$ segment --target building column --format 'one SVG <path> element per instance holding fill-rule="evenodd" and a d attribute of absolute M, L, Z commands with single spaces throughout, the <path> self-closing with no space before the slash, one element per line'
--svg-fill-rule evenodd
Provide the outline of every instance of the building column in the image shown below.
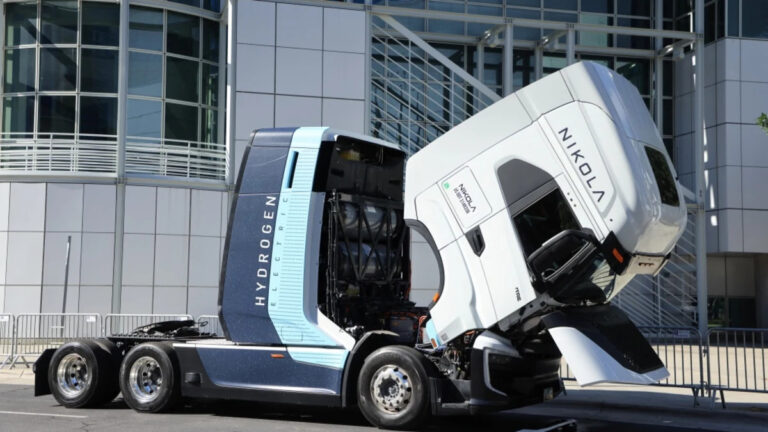
<path fill-rule="evenodd" d="M 575 61 L 575 32 L 573 24 L 569 22 L 567 31 L 566 42 L 566 59 L 567 65 L 572 65 Z"/>
<path fill-rule="evenodd" d="M 534 81 L 541 79 L 543 76 L 543 47 L 537 46 L 534 51 L 534 58 L 535 62 L 534 73 Z"/>
<path fill-rule="evenodd" d="M 120 313 L 121 309 L 122 287 L 122 274 L 124 229 L 125 217 L 126 138 L 127 134 L 126 125 L 127 88 L 129 63 L 128 51 L 130 16 L 130 6 L 128 0 L 122 0 L 120 4 L 118 66 L 119 64 L 118 87 L 117 133 L 116 187 L 114 247 L 113 252 L 113 266 L 112 299 L 111 309 L 112 313 Z"/>
<path fill-rule="evenodd" d="M 694 28 L 697 35 L 695 43 L 694 96 L 693 110 L 694 124 L 694 157 L 697 206 L 696 219 L 696 274 L 698 329 L 702 334 L 708 329 L 708 317 L 707 302 L 708 298 L 707 279 L 707 268 L 706 261 L 707 257 L 706 238 L 706 188 L 704 172 L 704 118 L 703 114 L 704 68 L 704 0 L 696 0 L 694 12 L 695 24 Z"/>
<path fill-rule="evenodd" d="M 663 47 L 663 37 L 655 37 L 655 45 L 656 55 L 654 58 L 654 90 L 653 94 L 654 100 L 654 108 L 653 112 L 656 125 L 661 135 L 663 135 L 663 57 L 658 54 Z M 656 30 L 663 30 L 663 0 L 655 0 L 655 6 L 654 10 L 655 16 L 655 26 Z"/>
<path fill-rule="evenodd" d="M 505 96 L 511 94 L 513 91 L 514 61 L 513 54 L 514 56 L 513 37 L 513 23 L 507 23 L 504 30 L 504 36 L 503 59 L 502 67 L 503 77 L 503 93 Z"/>

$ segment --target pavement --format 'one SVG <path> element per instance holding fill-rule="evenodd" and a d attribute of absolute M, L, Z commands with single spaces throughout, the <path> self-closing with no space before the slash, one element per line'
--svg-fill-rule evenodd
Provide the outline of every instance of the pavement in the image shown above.
<path fill-rule="evenodd" d="M 532 431 L 570 419 L 577 419 L 577 431 L 592 432 L 683 432 L 702 431 L 765 432 L 768 428 L 768 394 L 726 392 L 727 408 L 723 409 L 719 400 L 701 399 L 695 408 L 692 393 L 688 389 L 610 385 L 600 385 L 582 389 L 574 383 L 567 382 L 567 393 L 549 402 L 520 409 L 475 417 L 452 417 L 433 420 L 426 430 L 447 432 L 472 430 L 493 431 Z M 193 431 L 308 431 L 337 432 L 373 430 L 356 411 L 299 408 L 248 403 L 193 403 L 167 414 L 140 414 L 128 409 L 120 397 L 107 406 L 95 409 L 69 410 L 57 405 L 51 396 L 33 398 L 33 376 L 31 369 L 20 367 L 12 370 L 0 369 L 0 432 L 71 431 L 123 431 L 128 430 Z"/>

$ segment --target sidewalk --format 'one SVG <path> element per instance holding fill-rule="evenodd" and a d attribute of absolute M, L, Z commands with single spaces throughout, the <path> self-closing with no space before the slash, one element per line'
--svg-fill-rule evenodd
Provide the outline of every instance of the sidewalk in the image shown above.
<path fill-rule="evenodd" d="M 34 385 L 34 376 L 31 365 L 28 369 L 22 365 L 9 370 L 7 367 L 0 369 L 0 384 L 25 385 Z"/>
<path fill-rule="evenodd" d="M 583 389 L 573 382 L 566 382 L 567 395 L 561 395 L 553 401 L 524 408 L 518 411 L 525 414 L 552 415 L 582 419 L 596 419 L 621 422 L 633 422 L 652 425 L 661 425 L 723 431 L 743 432 L 756 431 L 765 432 L 768 424 L 768 393 L 725 392 L 726 410 L 721 407 L 719 395 L 716 401 L 706 398 L 699 398 L 699 405 L 695 407 L 692 393 L 690 389 L 609 384 L 603 384 Z"/>

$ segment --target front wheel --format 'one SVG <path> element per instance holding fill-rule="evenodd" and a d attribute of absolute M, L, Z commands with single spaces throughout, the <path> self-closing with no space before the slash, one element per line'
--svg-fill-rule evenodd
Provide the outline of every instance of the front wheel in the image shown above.
<path fill-rule="evenodd" d="M 362 413 L 369 422 L 378 427 L 390 429 L 414 429 L 419 427 L 428 419 L 430 405 L 428 381 L 428 376 L 424 363 L 423 355 L 411 348 L 403 346 L 386 346 L 375 351 L 367 357 L 361 369 L 358 381 L 358 404 Z"/>
<path fill-rule="evenodd" d="M 137 411 L 144 412 L 159 412 L 171 410 L 178 402 L 180 395 L 180 383 L 178 377 L 178 369 L 175 364 L 175 357 L 171 348 L 165 344 L 159 343 L 144 343 L 133 348 L 124 358 L 120 369 L 119 379 L 122 395 L 127 405 Z"/>

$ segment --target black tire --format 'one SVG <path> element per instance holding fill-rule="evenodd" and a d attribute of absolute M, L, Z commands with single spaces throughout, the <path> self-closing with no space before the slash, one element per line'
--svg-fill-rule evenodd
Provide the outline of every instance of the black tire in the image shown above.
<path fill-rule="evenodd" d="M 422 426 L 428 418 L 430 409 L 429 379 L 423 355 L 414 349 L 403 346 L 386 346 L 375 351 L 366 358 L 360 372 L 357 387 L 358 406 L 366 419 L 375 426 L 387 429 L 411 430 Z"/>
<path fill-rule="evenodd" d="M 122 362 L 119 375 L 119 383 L 123 398 L 128 406 L 137 411 L 154 413 L 172 410 L 176 406 L 180 398 L 180 389 L 179 372 L 174 352 L 168 344 L 162 343 L 145 343 L 137 346 L 128 352 Z"/>
<path fill-rule="evenodd" d="M 108 357 L 109 360 L 102 372 L 102 377 L 105 387 L 104 392 L 100 402 L 105 404 L 113 401 L 120 392 L 119 377 L 120 366 L 122 358 L 122 354 L 115 344 L 111 341 L 107 339 L 95 339 L 94 342 L 103 350 L 110 355 Z"/>
<path fill-rule="evenodd" d="M 111 361 L 109 353 L 92 340 L 79 340 L 63 344 L 52 356 L 48 370 L 48 381 L 51 392 L 59 404 L 68 408 L 92 407 L 103 403 L 110 390 L 110 384 L 104 378 L 104 373 L 109 371 Z"/>

